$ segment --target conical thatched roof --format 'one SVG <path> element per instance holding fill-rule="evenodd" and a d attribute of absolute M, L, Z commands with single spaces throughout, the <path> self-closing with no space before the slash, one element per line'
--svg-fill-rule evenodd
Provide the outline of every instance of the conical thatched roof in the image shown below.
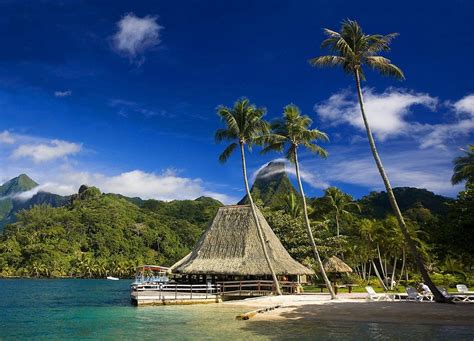
<path fill-rule="evenodd" d="M 353 272 L 353 271 L 347 264 L 337 257 L 333 256 L 328 259 L 327 259 L 323 262 L 323 266 L 326 272 L 331 273 L 338 273 Z"/>
<path fill-rule="evenodd" d="M 202 236 L 192 252 L 171 267 L 173 272 L 185 274 L 236 275 L 251 275 L 262 276 L 271 274 L 265 259 L 257 232 L 257 228 L 249 205 L 222 206 L 218 211 L 212 223 Z M 313 274 L 314 272 L 294 260 L 285 249 L 266 221 L 261 213 L 257 208 L 257 214 L 267 241 L 267 249 L 276 273 L 282 275 Z"/>

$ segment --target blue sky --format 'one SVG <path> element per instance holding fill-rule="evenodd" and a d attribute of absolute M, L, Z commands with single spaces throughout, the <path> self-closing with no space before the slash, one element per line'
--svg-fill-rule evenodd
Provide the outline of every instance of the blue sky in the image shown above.
<path fill-rule="evenodd" d="M 1 1 L 0 35 L 3 41 L 0 56 L 0 182 L 25 172 L 41 183 L 40 189 L 65 194 L 75 192 L 81 183 L 97 185 L 104 191 L 167 200 L 212 195 L 230 204 L 243 195 L 239 159 L 236 154 L 226 165 L 220 165 L 216 159 L 225 145 L 215 145 L 212 134 L 221 126 L 214 109 L 221 104 L 230 106 L 239 97 L 246 96 L 257 105 L 267 107 L 269 119 L 279 117 L 285 104 L 294 103 L 313 118 L 315 126 L 329 134 L 331 142 L 324 144 L 331 156 L 325 161 L 303 153 L 302 163 L 308 195 L 316 196 L 327 186 L 335 185 L 357 197 L 383 188 L 368 148 L 356 106 L 353 80 L 336 69 L 314 69 L 306 62 L 309 58 L 325 53 L 319 46 L 323 38 L 322 27 L 338 29 L 343 18 L 357 19 L 367 33 L 400 32 L 388 57 L 403 69 L 408 79 L 402 82 L 385 78 L 369 71 L 364 85 L 368 114 L 375 132 L 380 152 L 394 186 L 415 186 L 453 197 L 463 186 L 450 186 L 452 160 L 466 144 L 473 143 L 474 121 L 474 48 L 470 24 L 474 19 L 473 1 L 451 1 L 444 4 L 425 1 L 401 1 L 396 4 L 365 1 L 348 4 L 342 1 L 144 1 L 125 2 L 58 1 Z M 274 154 L 263 157 L 254 152 L 248 158 L 249 172 L 254 173 L 267 162 L 281 156 Z"/>

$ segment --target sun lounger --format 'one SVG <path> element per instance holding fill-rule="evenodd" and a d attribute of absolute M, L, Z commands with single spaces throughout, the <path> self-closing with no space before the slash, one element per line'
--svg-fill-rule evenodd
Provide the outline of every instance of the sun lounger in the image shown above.
<path fill-rule="evenodd" d="M 462 284 L 458 284 L 457 286 L 456 284 L 456 287 L 459 293 L 464 294 L 474 294 L 474 291 L 469 291 L 469 290 L 466 285 Z"/>
<path fill-rule="evenodd" d="M 433 295 L 429 293 L 427 294 L 420 294 L 415 288 L 411 287 L 407 287 L 406 289 L 407 295 L 407 300 L 421 301 L 422 301 L 425 299 L 432 301 L 433 299 Z"/>
<path fill-rule="evenodd" d="M 457 284 L 456 287 L 459 293 L 455 294 L 452 295 L 454 301 L 463 302 L 474 302 L 474 291 L 469 291 L 466 285 L 462 284 Z"/>
<path fill-rule="evenodd" d="M 378 301 L 391 300 L 395 299 L 391 296 L 385 293 L 376 293 L 374 289 L 370 286 L 366 286 L 365 288 L 368 294 L 367 299 L 371 301 Z"/>

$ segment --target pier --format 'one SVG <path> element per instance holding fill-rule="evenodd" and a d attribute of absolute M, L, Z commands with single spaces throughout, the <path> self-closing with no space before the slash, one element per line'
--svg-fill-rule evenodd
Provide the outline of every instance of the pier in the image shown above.
<path fill-rule="evenodd" d="M 132 287 L 130 295 L 132 304 L 139 306 L 146 305 L 181 305 L 194 304 L 217 303 L 221 302 L 222 300 L 220 296 L 219 285 L 207 284 L 186 284 L 169 283 L 165 284 L 161 284 Z"/>

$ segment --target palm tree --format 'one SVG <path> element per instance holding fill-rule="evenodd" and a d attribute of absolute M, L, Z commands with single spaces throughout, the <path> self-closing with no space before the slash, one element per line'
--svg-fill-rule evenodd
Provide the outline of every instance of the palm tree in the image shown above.
<path fill-rule="evenodd" d="M 329 140 L 326 134 L 316 129 L 309 129 L 313 121 L 306 115 L 301 115 L 299 108 L 292 103 L 284 108 L 284 120 L 277 120 L 272 123 L 272 133 L 264 138 L 267 145 L 262 152 L 265 153 L 274 150 L 282 152 L 287 147 L 286 158 L 295 165 L 296 173 L 299 189 L 302 199 L 304 216 L 308 235 L 313 251 L 315 259 L 320 269 L 326 285 L 333 299 L 335 298 L 335 294 L 324 269 L 318 249 L 314 239 L 308 215 L 308 210 L 304 190 L 302 184 L 298 158 L 298 147 L 301 146 L 318 155 L 323 157 L 327 157 L 327 152 L 321 147 L 314 143 L 318 140 Z"/>
<path fill-rule="evenodd" d="M 351 197 L 343 193 L 342 191 L 335 187 L 330 187 L 325 190 L 325 196 L 328 200 L 333 210 L 336 224 L 336 234 L 339 238 L 340 232 L 340 220 L 343 215 L 348 215 L 352 214 L 346 209 L 353 207 L 360 211 L 360 206 L 355 202 L 351 200 Z"/>
<path fill-rule="evenodd" d="M 220 163 L 225 163 L 236 148 L 240 148 L 243 175 L 245 188 L 257 229 L 258 235 L 267 264 L 272 275 L 277 294 L 282 295 L 276 274 L 268 254 L 266 242 L 260 222 L 257 216 L 255 205 L 250 192 L 247 175 L 245 153 L 245 146 L 251 149 L 253 145 L 257 144 L 260 137 L 269 131 L 269 124 L 261 118 L 265 115 L 265 108 L 258 108 L 252 104 L 246 98 L 242 98 L 235 102 L 233 108 L 229 108 L 222 106 L 218 106 L 217 113 L 226 125 L 226 128 L 218 129 L 215 134 L 215 138 L 217 142 L 226 141 L 232 141 L 225 149 L 219 157 Z"/>
<path fill-rule="evenodd" d="M 291 192 L 286 198 L 285 196 L 284 204 L 284 208 L 285 212 L 295 219 L 299 217 L 301 213 L 301 208 L 297 198 L 293 192 Z"/>
<path fill-rule="evenodd" d="M 388 59 L 377 54 L 381 52 L 385 52 L 390 50 L 390 42 L 399 34 L 393 33 L 386 35 L 369 35 L 364 33 L 358 23 L 352 20 L 344 20 L 340 32 L 336 32 L 328 29 L 324 30 L 328 38 L 323 41 L 321 47 L 330 49 L 336 55 L 327 55 L 314 58 L 309 61 L 311 65 L 320 67 L 337 66 L 341 66 L 345 72 L 354 76 L 361 113 L 372 153 L 386 189 L 389 200 L 405 239 L 425 282 L 432 292 L 437 302 L 448 302 L 449 300 L 445 297 L 441 293 L 432 281 L 417 250 L 416 246 L 410 236 L 408 231 L 380 157 L 377 151 L 373 135 L 366 116 L 362 91 L 361 88 L 361 80 L 366 80 L 362 67 L 368 66 L 386 76 L 390 76 L 400 79 L 404 79 L 404 75 L 401 69 L 395 65 Z"/>
<path fill-rule="evenodd" d="M 466 156 L 460 156 L 454 159 L 453 164 L 454 162 L 454 172 L 452 176 L 451 181 L 453 185 L 457 184 L 463 181 L 466 181 L 466 189 L 470 184 L 474 184 L 474 145 L 469 145 L 467 150 L 462 149 Z"/>

